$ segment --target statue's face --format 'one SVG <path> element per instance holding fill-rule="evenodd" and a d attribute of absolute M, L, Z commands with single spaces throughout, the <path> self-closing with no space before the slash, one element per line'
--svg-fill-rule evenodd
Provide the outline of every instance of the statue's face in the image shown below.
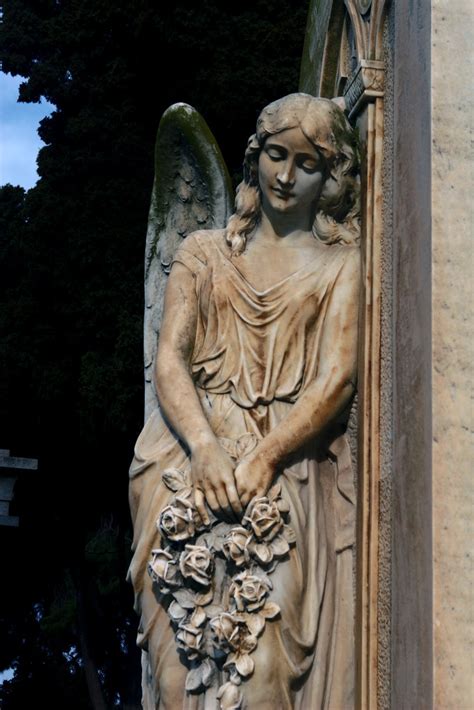
<path fill-rule="evenodd" d="M 277 134 L 268 137 L 259 156 L 258 170 L 259 180 L 262 196 L 263 206 L 268 205 L 276 211 L 282 213 L 309 213 L 320 194 L 324 182 L 325 172 L 325 165 L 322 157 L 304 135 L 301 129 L 298 127 L 285 130 Z"/>

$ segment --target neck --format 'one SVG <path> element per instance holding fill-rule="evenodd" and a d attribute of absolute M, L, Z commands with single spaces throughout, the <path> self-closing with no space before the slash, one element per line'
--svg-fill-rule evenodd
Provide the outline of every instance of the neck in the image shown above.
<path fill-rule="evenodd" d="M 308 233 L 311 231 L 312 221 L 311 217 L 306 210 L 303 214 L 293 213 L 284 213 L 276 212 L 269 204 L 262 204 L 261 219 L 258 229 L 262 237 L 274 241 L 278 241 L 282 239 L 291 239 L 292 235 L 299 235 L 303 232 Z"/>

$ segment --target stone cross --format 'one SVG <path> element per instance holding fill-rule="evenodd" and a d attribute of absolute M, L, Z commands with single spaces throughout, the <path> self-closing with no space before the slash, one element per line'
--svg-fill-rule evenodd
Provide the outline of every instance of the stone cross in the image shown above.
<path fill-rule="evenodd" d="M 9 450 L 0 449 L 0 526 L 5 526 L 16 527 L 20 524 L 18 516 L 11 516 L 9 513 L 10 504 L 13 498 L 14 487 L 18 477 L 18 471 L 27 470 L 37 470 L 38 466 L 38 460 L 18 457 L 12 457 Z"/>

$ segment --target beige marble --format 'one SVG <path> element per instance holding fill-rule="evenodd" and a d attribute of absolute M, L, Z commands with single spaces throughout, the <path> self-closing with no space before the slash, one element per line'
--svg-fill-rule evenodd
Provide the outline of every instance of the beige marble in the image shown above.
<path fill-rule="evenodd" d="M 473 164 L 469 138 L 473 115 L 473 76 L 474 12 L 471 0 L 459 0 L 454 4 L 446 0 L 433 0 L 432 5 L 432 326 L 433 442 L 434 644 L 434 705 L 438 710 L 474 708 L 474 608 L 472 564 L 473 546 L 474 497 L 472 415 L 474 336 L 473 320 L 474 300 L 473 285 L 474 273 L 472 217 Z"/>
<path fill-rule="evenodd" d="M 294 93 L 263 109 L 245 155 L 244 180 L 237 192 L 236 209 L 225 229 L 195 231 L 176 250 L 167 286 L 155 371 L 159 407 L 152 412 L 137 442 L 130 472 L 130 502 L 135 531 L 130 574 L 141 619 L 138 641 L 144 653 L 144 708 L 233 709 L 239 708 L 317 710 L 354 707 L 354 672 L 352 554 L 355 536 L 355 493 L 349 446 L 344 431 L 356 380 L 360 275 L 358 154 L 354 133 L 342 111 L 332 101 Z"/>

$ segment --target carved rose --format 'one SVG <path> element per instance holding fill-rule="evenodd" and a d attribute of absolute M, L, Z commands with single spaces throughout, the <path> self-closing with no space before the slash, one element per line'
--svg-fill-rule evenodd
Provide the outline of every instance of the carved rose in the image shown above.
<path fill-rule="evenodd" d="M 179 571 L 177 562 L 169 552 L 161 549 L 152 550 L 152 558 L 149 563 L 148 568 L 149 573 L 153 580 L 162 588 L 173 587 L 179 585 L 180 581 Z"/>
<path fill-rule="evenodd" d="M 205 587 L 210 586 L 214 565 L 213 556 L 207 547 L 200 545 L 195 545 L 187 544 L 184 551 L 180 554 L 179 564 L 181 572 L 184 578 L 193 580 L 198 584 Z"/>
<path fill-rule="evenodd" d="M 194 515 L 194 509 L 192 504 L 188 498 L 183 496 L 175 496 L 170 503 L 161 512 L 157 525 L 161 533 L 169 540 L 176 542 L 187 540 L 194 536 L 195 532 Z"/>
<path fill-rule="evenodd" d="M 282 527 L 283 523 L 277 503 L 276 501 L 271 501 L 266 497 L 254 498 L 250 503 L 246 511 L 243 521 L 248 523 L 251 527 L 256 538 L 260 540 L 271 541 L 278 533 Z"/>
<path fill-rule="evenodd" d="M 195 658 L 198 656 L 202 646 L 203 636 L 203 630 L 191 624 L 181 624 L 176 634 L 176 639 L 179 645 L 190 658 Z"/>
<path fill-rule="evenodd" d="M 206 622 L 206 615 L 201 607 L 197 607 L 189 618 L 184 622 L 180 623 L 176 634 L 176 638 L 179 646 L 183 649 L 191 660 L 197 657 L 202 648 L 204 631 L 203 628 Z"/>
<path fill-rule="evenodd" d="M 222 548 L 224 554 L 227 559 L 230 560 L 238 567 L 248 564 L 249 560 L 248 545 L 251 538 L 251 533 L 244 528 L 239 526 L 231 529 L 225 539 Z"/>
<path fill-rule="evenodd" d="M 230 595 L 233 599 L 237 609 L 240 612 L 246 611 L 251 612 L 257 611 L 264 607 L 267 596 L 271 588 L 271 584 L 263 579 L 246 571 L 234 577 L 229 591 Z"/>
<path fill-rule="evenodd" d="M 220 649 L 227 650 L 240 651 L 248 653 L 256 647 L 257 641 L 255 637 L 251 634 L 245 622 L 237 618 L 235 613 L 230 613 L 224 612 L 210 620 L 210 625 L 215 637 L 215 643 Z"/>

